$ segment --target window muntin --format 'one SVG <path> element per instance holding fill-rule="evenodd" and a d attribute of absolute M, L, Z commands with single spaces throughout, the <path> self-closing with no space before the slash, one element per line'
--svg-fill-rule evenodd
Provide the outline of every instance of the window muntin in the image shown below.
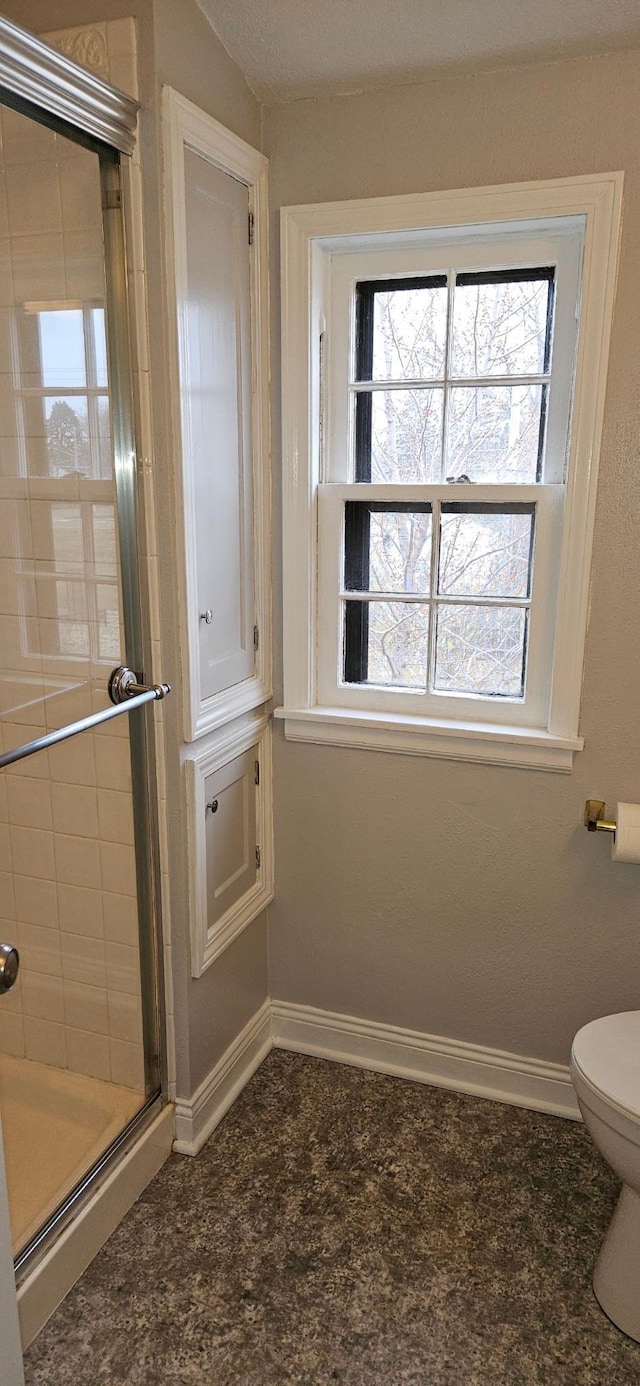
<path fill-rule="evenodd" d="M 480 502 L 348 500 L 344 503 L 344 563 L 341 599 L 343 610 L 342 684 L 520 700 L 525 694 L 527 648 L 531 600 L 536 505 L 532 501 L 499 505 Z"/>
<path fill-rule="evenodd" d="M 549 265 L 470 272 L 451 270 L 446 274 L 359 281 L 355 287 L 355 374 L 349 386 L 355 411 L 353 475 L 358 482 L 436 483 L 464 478 L 472 482 L 516 482 L 527 484 L 541 480 L 552 350 L 555 267 Z"/>

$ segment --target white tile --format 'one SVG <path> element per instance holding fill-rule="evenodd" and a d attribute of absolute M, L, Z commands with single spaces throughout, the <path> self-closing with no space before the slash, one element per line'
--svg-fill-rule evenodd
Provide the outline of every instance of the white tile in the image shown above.
<path fill-rule="evenodd" d="M 62 978 L 39 973 L 35 973 L 23 968 L 21 972 L 21 982 L 23 1002 L 23 1015 L 51 1021 L 63 1024 L 65 1019 Z"/>
<path fill-rule="evenodd" d="M 138 950 L 134 947 L 110 942 L 107 946 L 109 987 L 115 992 L 139 997 L 141 990 L 140 966 Z"/>
<path fill-rule="evenodd" d="M 85 150 L 85 157 L 61 162 L 59 171 L 62 200 L 62 222 L 65 233 L 69 231 L 93 230 L 94 235 L 99 238 L 101 234 L 100 176 L 98 160 Z"/>
<path fill-rule="evenodd" d="M 63 980 L 65 1018 L 67 1026 L 73 1029 L 108 1034 L 108 1015 L 106 990 L 67 979 L 66 974 Z"/>
<path fill-rule="evenodd" d="M 2 112 L 2 149 L 3 161 L 6 165 L 53 158 L 55 153 L 55 135 L 50 129 L 3 105 Z"/>
<path fill-rule="evenodd" d="M 88 716 L 91 711 L 91 697 L 90 686 L 88 682 L 78 684 L 67 691 L 45 699 L 44 708 L 45 721 L 48 729 L 52 730 L 64 726 Z"/>
<path fill-rule="evenodd" d="M 109 68 L 110 72 L 110 82 L 120 90 L 135 98 L 137 94 L 137 71 L 135 57 L 124 54 L 110 56 Z"/>
<path fill-rule="evenodd" d="M 104 945 L 102 938 L 94 938 L 61 932 L 61 943 L 62 970 L 65 981 L 82 983 L 93 988 L 106 988 L 106 974 Z"/>
<path fill-rule="evenodd" d="M 15 917 L 22 923 L 36 925 L 40 927 L 58 929 L 58 911 L 56 885 L 54 881 L 47 881 L 27 876 L 14 875 L 15 904 Z"/>
<path fill-rule="evenodd" d="M 144 1058 L 142 1046 L 115 1039 L 109 1041 L 111 1060 L 111 1078 L 114 1083 L 142 1092 L 144 1091 Z"/>
<path fill-rule="evenodd" d="M 110 1080 L 111 1068 L 108 1036 L 87 1031 L 68 1028 L 66 1032 L 67 1044 L 68 1066 L 70 1070 L 106 1081 Z"/>
<path fill-rule="evenodd" d="M 29 558 L 31 554 L 31 540 L 30 517 L 27 501 L 19 498 L 6 498 L 0 510 L 0 552 L 4 558 Z M 5 310 L 0 310 L 0 364 L 2 364 L 2 347 L 6 314 Z"/>
<path fill-rule="evenodd" d="M 48 1021 L 31 1017 L 24 1017 L 25 1051 L 26 1057 L 38 1062 L 61 1068 L 66 1068 L 66 1061 L 65 1026 Z"/>
<path fill-rule="evenodd" d="M 61 232 L 62 228 L 62 212 L 58 171 L 57 164 L 49 159 L 33 163 L 14 164 L 8 167 L 6 173 L 7 202 L 11 238 L 36 234 Z"/>
<path fill-rule="evenodd" d="M 12 873 L 0 872 L 0 917 L 6 920 L 11 921 L 16 918 L 15 905 L 14 882 L 14 878 Z"/>
<path fill-rule="evenodd" d="M 6 823 L 0 823 L 0 872 L 5 873 L 9 873 L 12 869 L 9 827 Z"/>
<path fill-rule="evenodd" d="M 14 281 L 15 300 L 60 301 L 66 297 L 66 289 L 62 234 L 55 232 L 47 234 L 30 234 L 12 238 L 12 257 Z"/>
<path fill-rule="evenodd" d="M 30 778 L 15 776 L 7 779 L 6 788 L 10 823 L 22 826 L 50 829 L 52 824 L 50 793 L 49 785 Z"/>
<path fill-rule="evenodd" d="M 120 738 L 107 738 L 99 736 L 95 738 L 95 761 L 97 785 L 101 788 L 116 790 L 126 793 L 130 793 L 131 781 L 131 770 L 129 746 L 128 740 L 124 740 Z"/>
<path fill-rule="evenodd" d="M 0 778 L 0 822 L 6 823 L 8 819 L 7 777 L 3 775 Z"/>
<path fill-rule="evenodd" d="M 117 54 L 126 54 L 136 56 L 136 38 L 135 21 L 131 18 L 107 21 L 105 27 L 107 47 L 110 58 Z"/>
<path fill-rule="evenodd" d="M 52 781 L 78 785 L 95 785 L 96 774 L 94 752 L 94 739 L 93 734 L 86 732 L 54 747 L 49 752 L 50 773 Z"/>
<path fill-rule="evenodd" d="M 93 838 L 98 838 L 98 820 L 96 790 L 92 787 L 56 782 L 51 785 L 51 798 L 54 830 L 58 833 Z"/>
<path fill-rule="evenodd" d="M 103 891 L 102 898 L 105 940 L 137 948 L 139 935 L 138 924 L 138 911 L 136 899 L 128 896 L 118 895 Z"/>
<path fill-rule="evenodd" d="M 23 970 L 21 966 L 17 983 L 7 992 L 2 995 L 1 1002 L 2 1013 L 23 1014 Z M 14 933 L 15 927 L 0 920 L 0 938 L 3 942 L 16 945 L 17 937 Z M 2 1052 L 0 1045 L 0 1053 Z"/>
<path fill-rule="evenodd" d="M 61 976 L 61 957 L 60 938 L 57 930 L 20 922 L 18 929 L 18 943 L 22 964 L 27 970 L 50 976 Z"/>
<path fill-rule="evenodd" d="M 70 299 L 103 299 L 105 294 L 104 279 L 104 262 L 101 238 L 92 230 L 64 231 L 64 262 L 66 293 Z"/>
<path fill-rule="evenodd" d="M 57 889 L 59 918 L 61 923 L 61 929 L 65 932 L 92 938 L 102 938 L 103 932 L 102 896 L 99 890 L 83 888 L 72 885 L 58 884 Z"/>
<path fill-rule="evenodd" d="M 133 847 L 114 843 L 100 842 L 100 855 L 103 887 L 119 894 L 135 896 L 136 892 L 136 883 L 135 860 Z"/>
<path fill-rule="evenodd" d="M 114 790 L 98 789 L 98 813 L 100 838 L 105 841 L 126 844 L 133 844 L 133 822 L 132 799 L 130 794 Z"/>
<path fill-rule="evenodd" d="M 23 1023 L 23 1017 L 19 1014 L 9 1014 L 4 1007 L 0 1013 L 0 1053 L 17 1057 L 25 1057 L 25 1045 Z"/>
<path fill-rule="evenodd" d="M 55 847 L 55 857 L 57 880 L 61 883 L 99 889 L 101 883 L 99 845 L 96 841 L 75 836 L 65 836 L 59 833 L 54 835 Z"/>
<path fill-rule="evenodd" d="M 10 832 L 13 869 L 16 873 L 51 880 L 55 879 L 55 869 L 53 847 L 53 834 L 49 831 L 11 825 Z"/>
<path fill-rule="evenodd" d="M 142 1017 L 140 997 L 114 991 L 108 991 L 108 1014 L 109 1034 L 111 1038 L 142 1044 Z"/>

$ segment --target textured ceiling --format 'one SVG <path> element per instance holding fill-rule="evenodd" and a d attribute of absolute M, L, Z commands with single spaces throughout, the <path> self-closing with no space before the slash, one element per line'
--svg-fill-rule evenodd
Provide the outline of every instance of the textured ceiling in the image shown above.
<path fill-rule="evenodd" d="M 226 48 L 236 61 L 256 94 L 264 101 L 300 98 L 328 88 L 339 91 L 418 80 L 427 74 L 453 72 L 627 48 L 640 46 L 640 0 L 197 0 Z"/>

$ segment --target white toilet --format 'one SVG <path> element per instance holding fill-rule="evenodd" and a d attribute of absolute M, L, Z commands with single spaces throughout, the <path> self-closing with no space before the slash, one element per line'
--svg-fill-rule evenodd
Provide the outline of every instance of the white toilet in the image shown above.
<path fill-rule="evenodd" d="M 585 1123 L 598 1149 L 624 1185 L 595 1267 L 593 1285 L 599 1303 L 613 1323 L 633 1339 L 640 1342 L 640 1010 L 599 1018 L 585 1026 L 575 1036 L 571 1057 L 571 1077 Z"/>

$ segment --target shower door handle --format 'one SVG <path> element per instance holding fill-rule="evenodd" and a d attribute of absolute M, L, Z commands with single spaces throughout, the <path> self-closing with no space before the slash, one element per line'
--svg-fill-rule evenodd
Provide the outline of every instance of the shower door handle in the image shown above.
<path fill-rule="evenodd" d="M 17 979 L 19 968 L 19 955 L 17 949 L 11 945 L 7 944 L 0 944 L 0 995 L 11 990 Z"/>
<path fill-rule="evenodd" d="M 0 769 L 83 732 L 88 731 L 117 716 L 153 701 L 164 699 L 171 691 L 171 686 L 165 683 L 150 685 L 139 684 L 134 672 L 125 666 L 118 666 L 112 673 L 109 682 L 109 695 L 115 705 L 64 726 L 0 755 Z"/>

